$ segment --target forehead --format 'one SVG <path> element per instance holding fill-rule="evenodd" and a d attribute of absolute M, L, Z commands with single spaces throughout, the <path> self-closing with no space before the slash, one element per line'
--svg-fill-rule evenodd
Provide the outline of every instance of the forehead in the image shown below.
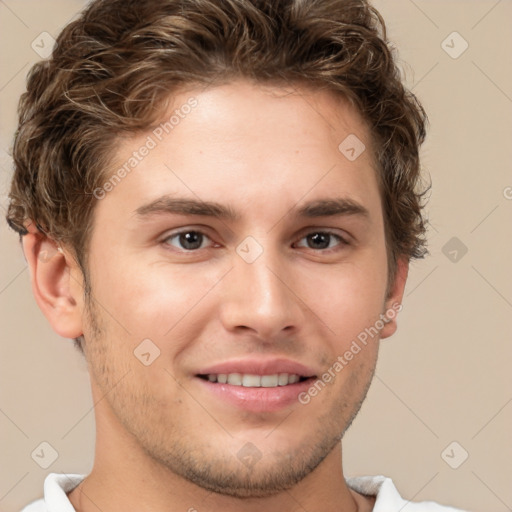
<path fill-rule="evenodd" d="M 175 94 L 169 107 L 155 127 L 157 138 L 159 133 L 164 137 L 174 131 L 184 132 L 188 129 L 194 132 L 195 138 L 203 137 L 200 143 L 229 143 L 225 135 L 230 134 L 232 140 L 244 140 L 244 145 L 255 145 L 259 143 L 270 150 L 279 143 L 289 140 L 290 136 L 300 136 L 299 142 L 314 145 L 320 141 L 338 147 L 341 137 L 345 134 L 357 134 L 369 142 L 370 132 L 366 124 L 355 106 L 341 94 L 337 94 L 332 91 L 299 84 L 280 85 L 264 84 L 241 79 L 216 86 L 183 89 Z M 174 117 L 172 130 L 166 130 L 166 123 Z M 189 109 L 187 105 L 195 101 L 196 107 Z M 275 144 L 268 146 L 269 139 L 275 140 Z M 184 114 L 177 116 L 182 110 Z"/>
<path fill-rule="evenodd" d="M 329 195 L 334 198 L 349 194 L 353 201 L 362 204 L 368 211 L 381 209 L 371 149 L 370 133 L 359 113 L 349 102 L 331 92 L 292 86 L 284 87 L 256 84 L 245 81 L 236 81 L 227 84 L 206 88 L 185 88 L 173 95 L 171 102 L 158 123 L 143 133 L 123 140 L 116 146 L 113 163 L 106 175 L 111 177 L 124 167 L 123 179 L 108 194 L 108 201 L 122 200 L 133 213 L 166 194 L 207 201 L 228 202 L 233 211 L 240 212 L 252 205 L 263 217 L 271 205 L 288 205 Z"/>

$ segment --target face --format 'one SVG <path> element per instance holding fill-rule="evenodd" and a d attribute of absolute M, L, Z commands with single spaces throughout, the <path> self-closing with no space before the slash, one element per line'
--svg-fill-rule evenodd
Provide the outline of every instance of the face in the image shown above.
<path fill-rule="evenodd" d="M 264 496 L 292 486 L 313 470 L 331 453 L 358 411 L 368 389 L 376 363 L 379 335 L 368 336 L 368 328 L 382 330 L 381 314 L 392 306 L 386 294 L 387 264 L 382 208 L 367 130 L 357 112 L 328 93 L 263 87 L 241 81 L 204 90 L 195 89 L 179 92 L 159 127 L 118 143 L 111 173 L 118 173 L 97 195 L 88 265 L 93 297 L 89 309 L 83 308 L 85 348 L 94 390 L 105 399 L 97 406 L 97 420 L 107 422 L 110 429 L 130 433 L 130 438 L 152 461 L 211 491 L 237 496 Z M 337 147 L 352 133 L 367 147 L 357 158 L 349 158 Z"/>

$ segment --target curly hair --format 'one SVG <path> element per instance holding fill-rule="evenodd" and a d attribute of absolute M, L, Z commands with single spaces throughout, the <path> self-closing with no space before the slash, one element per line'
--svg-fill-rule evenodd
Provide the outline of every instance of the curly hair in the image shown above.
<path fill-rule="evenodd" d="M 421 258 L 427 253 L 422 199 L 428 189 L 421 190 L 419 148 L 425 138 L 426 114 L 416 97 L 404 87 L 382 16 L 365 0 L 96 0 L 89 5 L 79 18 L 66 26 L 59 36 L 51 58 L 35 64 L 29 73 L 26 90 L 19 102 L 19 124 L 13 144 L 14 169 L 7 218 L 8 224 L 22 236 L 27 233 L 24 223 L 32 220 L 48 237 L 71 247 L 87 282 L 87 251 L 96 199 L 92 193 L 104 180 L 116 139 L 148 128 L 159 119 L 172 93 L 188 85 L 216 85 L 241 77 L 261 83 L 301 84 L 339 94 L 351 102 L 369 126 L 383 207 L 388 263 L 388 283 L 394 277 L 398 257 Z"/>

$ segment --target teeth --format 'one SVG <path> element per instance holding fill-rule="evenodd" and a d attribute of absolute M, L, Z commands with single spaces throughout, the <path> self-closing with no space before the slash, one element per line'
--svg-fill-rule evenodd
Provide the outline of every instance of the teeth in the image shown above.
<path fill-rule="evenodd" d="M 278 375 L 278 385 L 283 386 L 283 385 L 287 385 L 289 380 L 289 375 L 285 373 L 282 373 Z"/>
<path fill-rule="evenodd" d="M 291 384 L 295 383 L 299 381 L 299 376 L 295 374 L 293 374 L 289 376 L 288 383 Z"/>
<path fill-rule="evenodd" d="M 264 387 L 274 387 L 278 386 L 278 378 L 279 378 L 277 374 L 273 375 L 266 375 L 261 377 L 261 386 Z"/>
<path fill-rule="evenodd" d="M 233 374 L 228 374 L 227 379 L 227 383 L 233 385 L 239 386 L 242 385 L 242 374 L 236 373 L 231 373 Z"/>
<path fill-rule="evenodd" d="M 284 373 L 269 375 L 258 375 L 248 374 L 233 373 L 229 374 L 208 374 L 207 376 L 208 382 L 227 383 L 231 385 L 247 387 L 274 387 L 297 383 L 300 379 L 299 374 L 292 374 Z"/>
<path fill-rule="evenodd" d="M 261 385 L 262 378 L 258 375 L 244 374 L 242 380 L 242 385 L 245 387 L 260 387 Z"/>

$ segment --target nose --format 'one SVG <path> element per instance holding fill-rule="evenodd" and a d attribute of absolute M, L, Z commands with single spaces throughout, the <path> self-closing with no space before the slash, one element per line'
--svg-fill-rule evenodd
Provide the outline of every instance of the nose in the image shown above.
<path fill-rule="evenodd" d="M 228 331 L 241 333 L 246 332 L 265 342 L 272 342 L 296 332 L 300 327 L 304 316 L 304 312 L 301 301 L 295 290 L 297 283 L 293 283 L 293 277 L 289 265 L 277 254 L 265 249 L 262 254 L 250 264 L 237 254 L 234 255 L 234 267 L 223 282 L 221 313 L 221 320 L 224 326 Z"/>

